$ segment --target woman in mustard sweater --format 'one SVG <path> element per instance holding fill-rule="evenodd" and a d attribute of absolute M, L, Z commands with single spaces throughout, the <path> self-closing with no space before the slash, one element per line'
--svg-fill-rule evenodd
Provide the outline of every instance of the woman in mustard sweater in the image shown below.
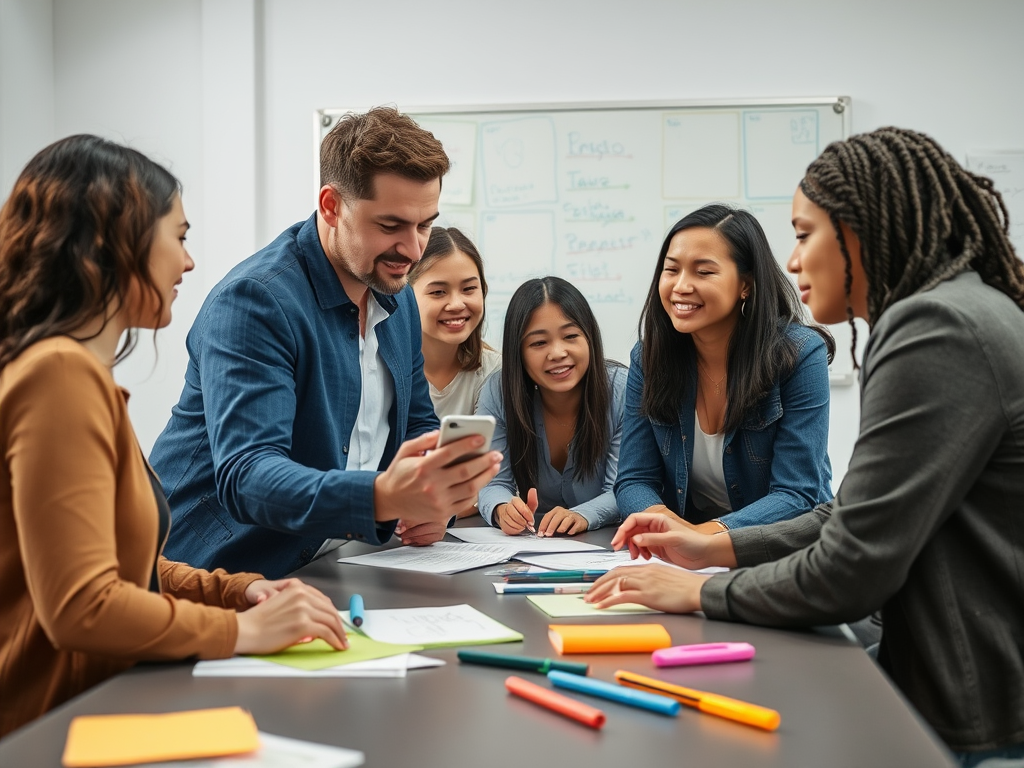
<path fill-rule="evenodd" d="M 136 328 L 155 329 L 167 326 L 181 276 L 195 266 L 184 247 L 186 222 L 175 177 L 136 151 L 85 135 L 68 137 L 42 150 L 24 169 L 0 212 L 0 551 L 0 737 L 138 661 L 228 657 L 235 653 L 271 653 L 309 636 L 322 638 L 336 648 L 348 647 L 339 617 L 328 597 L 294 579 L 269 582 L 256 575 L 201 571 L 160 557 L 171 519 L 165 498 L 137 442 L 127 413 L 127 392 L 116 385 L 110 368 L 133 348 Z"/>

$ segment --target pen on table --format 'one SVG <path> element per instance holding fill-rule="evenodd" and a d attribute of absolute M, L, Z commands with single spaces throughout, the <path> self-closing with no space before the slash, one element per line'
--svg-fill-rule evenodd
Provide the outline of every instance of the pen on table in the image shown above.
<path fill-rule="evenodd" d="M 716 694 L 683 687 L 620 669 L 615 674 L 616 681 L 622 685 L 673 698 L 685 705 L 706 713 L 711 714 L 770 731 L 777 729 L 781 720 L 780 714 L 774 710 Z"/>
<path fill-rule="evenodd" d="M 558 585 L 546 584 L 516 584 L 508 583 L 503 586 L 502 594 L 580 594 L 591 590 L 592 584 Z"/>
<path fill-rule="evenodd" d="M 589 672 L 589 664 L 577 662 L 557 661 L 546 658 L 515 656 L 466 649 L 457 651 L 459 662 L 531 671 L 546 674 L 551 670 L 555 670 L 572 674 L 586 676 Z"/>
<path fill-rule="evenodd" d="M 679 702 L 665 696 L 610 683 L 592 678 L 569 674 L 553 669 L 547 675 L 549 680 L 554 686 L 598 697 L 669 716 L 677 716 L 681 707 Z"/>
<path fill-rule="evenodd" d="M 596 729 L 600 729 L 606 723 L 606 716 L 602 711 L 546 688 L 537 685 L 516 676 L 509 676 L 504 683 L 508 691 L 520 697 Z"/>
<path fill-rule="evenodd" d="M 510 583 L 541 583 L 551 581 L 581 581 L 586 582 L 595 581 L 608 571 L 602 570 L 571 570 L 567 571 L 554 571 L 539 573 L 518 573 L 508 574 L 503 578 Z"/>
<path fill-rule="evenodd" d="M 349 615 L 350 621 L 356 628 L 361 627 L 364 621 L 364 601 L 360 594 L 352 594 L 349 603 Z"/>

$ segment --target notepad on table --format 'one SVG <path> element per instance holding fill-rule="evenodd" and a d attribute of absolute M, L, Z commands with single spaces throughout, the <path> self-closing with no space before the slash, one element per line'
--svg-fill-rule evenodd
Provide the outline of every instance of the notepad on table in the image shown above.
<path fill-rule="evenodd" d="M 539 594 L 527 596 L 527 600 L 532 603 L 549 616 L 553 618 L 640 614 L 663 613 L 636 603 L 627 603 L 616 605 L 606 609 L 598 609 L 594 605 L 584 602 L 584 594 Z"/>
<path fill-rule="evenodd" d="M 495 620 L 467 604 L 448 606 L 366 610 L 364 614 L 364 622 L 358 630 L 377 641 L 398 644 L 417 644 L 425 648 L 512 642 L 522 641 L 523 635 Z M 349 625 L 348 611 L 340 611 L 343 620 Z"/>
<path fill-rule="evenodd" d="M 599 624 L 585 624 L 583 625 L 549 625 L 549 638 L 556 651 L 561 654 L 586 653 L 615 653 L 648 652 L 672 646 L 672 641 L 667 631 L 661 624 L 629 624 L 621 625 Z"/>
<path fill-rule="evenodd" d="M 76 717 L 71 721 L 62 761 L 65 768 L 91 768 L 101 766 L 116 766 L 158 761 L 212 757 L 252 752 L 260 746 L 256 725 L 250 713 L 238 707 L 221 708 L 157 714 L 105 715 Z"/>

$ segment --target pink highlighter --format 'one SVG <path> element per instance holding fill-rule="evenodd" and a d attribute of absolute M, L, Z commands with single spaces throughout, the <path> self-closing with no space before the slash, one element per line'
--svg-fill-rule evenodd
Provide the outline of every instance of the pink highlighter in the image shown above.
<path fill-rule="evenodd" d="M 661 667 L 747 661 L 755 656 L 755 647 L 748 643 L 740 642 L 738 643 L 715 643 L 683 645 L 657 650 L 652 653 L 652 660 L 656 666 Z"/>

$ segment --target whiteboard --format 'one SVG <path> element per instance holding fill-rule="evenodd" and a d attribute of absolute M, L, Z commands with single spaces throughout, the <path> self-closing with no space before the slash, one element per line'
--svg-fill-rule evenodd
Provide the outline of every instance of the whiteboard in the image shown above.
<path fill-rule="evenodd" d="M 484 259 L 489 290 L 485 339 L 499 350 L 505 312 L 510 295 L 525 279 L 551 274 L 569 279 L 585 294 L 600 322 L 607 356 L 626 363 L 637 336 L 638 321 L 665 233 L 679 218 L 709 202 L 722 202 L 750 210 L 759 220 L 783 269 L 792 249 L 791 198 L 809 163 L 832 141 L 849 136 L 850 100 L 847 96 L 806 99 L 656 103 L 543 104 L 476 107 L 427 107 L 402 109 L 441 141 L 453 164 L 443 183 L 438 224 L 458 227 L 476 243 Z M 852 383 L 848 326 L 832 326 L 838 349 L 831 373 L 832 383 Z M 325 109 L 315 112 L 315 169 L 319 168 L 319 143 L 343 113 L 361 109 Z"/>

